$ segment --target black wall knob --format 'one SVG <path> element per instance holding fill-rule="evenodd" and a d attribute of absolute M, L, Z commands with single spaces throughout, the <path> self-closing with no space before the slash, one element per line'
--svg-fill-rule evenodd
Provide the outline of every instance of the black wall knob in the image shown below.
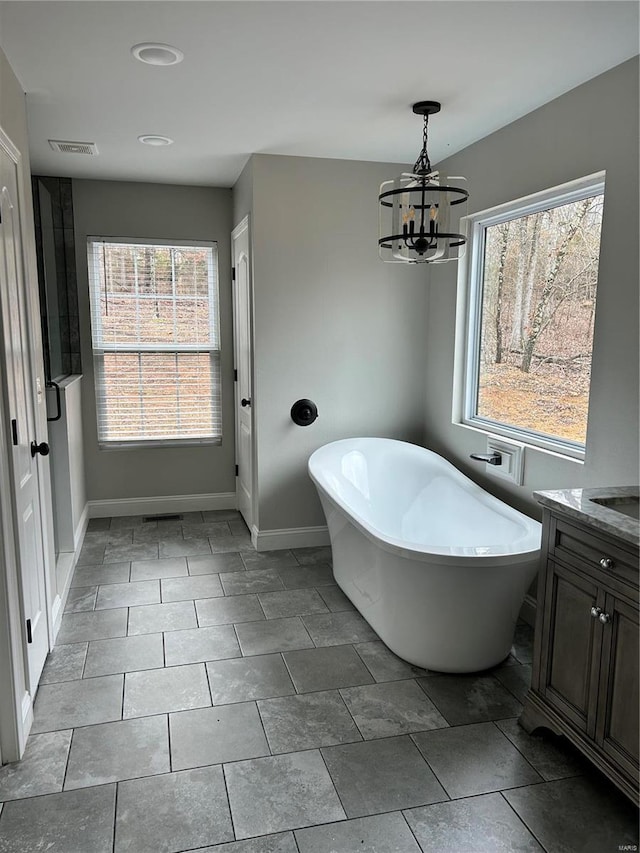
<path fill-rule="evenodd" d="M 291 418 L 294 423 L 300 426 L 307 426 L 311 424 L 317 419 L 318 415 L 317 406 L 311 400 L 305 399 L 300 399 L 294 403 L 291 409 Z"/>
<path fill-rule="evenodd" d="M 33 458 L 38 454 L 45 456 L 49 455 L 50 450 L 49 446 L 45 441 L 39 444 L 33 440 L 31 443 L 31 454 Z"/>

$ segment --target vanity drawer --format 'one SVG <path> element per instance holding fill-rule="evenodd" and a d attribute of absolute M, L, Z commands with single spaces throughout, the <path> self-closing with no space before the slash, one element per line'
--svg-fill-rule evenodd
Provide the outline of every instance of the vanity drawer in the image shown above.
<path fill-rule="evenodd" d="M 583 569 L 599 576 L 603 575 L 612 579 L 619 579 L 637 588 L 639 579 L 638 555 L 632 551 L 621 548 L 619 542 L 615 542 L 605 536 L 596 535 L 588 528 L 572 523 L 560 518 L 552 518 L 552 524 L 549 549 L 554 558 Z"/>

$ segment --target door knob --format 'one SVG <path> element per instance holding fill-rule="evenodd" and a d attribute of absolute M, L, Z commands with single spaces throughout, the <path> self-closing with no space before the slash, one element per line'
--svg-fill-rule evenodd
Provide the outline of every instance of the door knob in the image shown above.
<path fill-rule="evenodd" d="M 31 456 L 34 457 L 38 454 L 45 456 L 49 455 L 50 450 L 49 446 L 45 441 L 39 444 L 33 440 L 31 443 Z"/>
<path fill-rule="evenodd" d="M 242 407 L 246 407 L 251 405 L 251 399 L 243 398 L 241 400 L 241 405 Z"/>

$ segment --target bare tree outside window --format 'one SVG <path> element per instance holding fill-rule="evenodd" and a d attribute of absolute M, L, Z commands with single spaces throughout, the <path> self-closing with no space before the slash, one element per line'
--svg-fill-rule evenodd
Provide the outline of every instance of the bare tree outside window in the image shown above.
<path fill-rule="evenodd" d="M 603 202 L 603 194 L 599 194 L 485 227 L 481 311 L 480 348 L 476 413 L 478 417 L 579 444 L 585 444 L 586 434 Z"/>

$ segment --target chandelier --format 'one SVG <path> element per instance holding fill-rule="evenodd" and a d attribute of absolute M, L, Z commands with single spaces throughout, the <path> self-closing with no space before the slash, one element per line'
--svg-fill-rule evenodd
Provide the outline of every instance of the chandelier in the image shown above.
<path fill-rule="evenodd" d="M 413 104 L 413 112 L 424 117 L 422 148 L 411 173 L 403 173 L 398 178 L 383 183 L 380 188 L 379 201 L 379 255 L 384 262 L 423 263 L 442 263 L 460 258 L 466 239 L 464 235 L 451 230 L 451 208 L 458 205 L 458 218 L 465 214 L 468 191 L 460 186 L 453 186 L 452 182 L 467 182 L 463 177 L 450 178 L 432 169 L 427 150 L 428 116 L 440 111 L 440 103 L 433 101 L 423 101 Z"/>

